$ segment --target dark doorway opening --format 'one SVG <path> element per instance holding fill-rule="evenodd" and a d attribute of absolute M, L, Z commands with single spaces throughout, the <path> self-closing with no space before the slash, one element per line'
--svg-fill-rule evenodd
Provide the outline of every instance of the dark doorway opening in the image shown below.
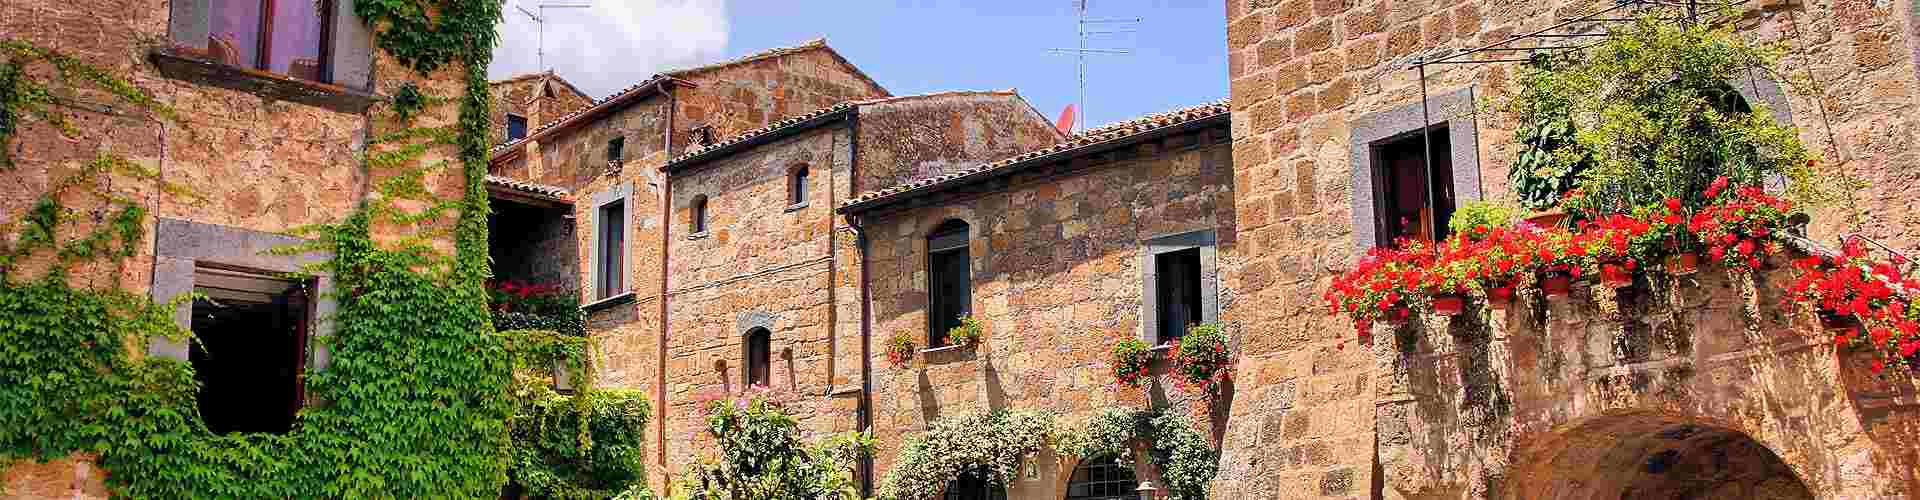
<path fill-rule="evenodd" d="M 197 339 L 188 353 L 199 386 L 198 405 L 204 424 L 217 435 L 236 432 L 285 433 L 292 430 L 297 413 L 304 402 L 304 385 L 301 377 L 307 358 L 306 347 L 312 321 L 312 280 L 286 280 L 271 273 L 216 267 L 197 267 L 195 274 L 195 292 L 201 295 L 192 304 L 191 329 Z"/>
<path fill-rule="evenodd" d="M 1202 321 L 1201 306 L 1201 259 L 1198 247 L 1155 255 L 1158 312 L 1158 344 L 1165 344 L 1182 337 L 1189 327 Z"/>
<path fill-rule="evenodd" d="M 1427 130 L 1425 134 L 1416 131 L 1375 145 L 1375 172 L 1376 234 L 1381 235 L 1377 245 L 1387 245 L 1399 238 L 1433 241 L 1444 239 L 1448 234 L 1447 224 L 1455 208 L 1455 195 L 1453 187 L 1452 152 L 1448 127 L 1438 126 Z M 1429 143 L 1432 147 L 1423 153 L 1422 146 Z M 1425 165 L 1430 158 L 1431 172 Z"/>

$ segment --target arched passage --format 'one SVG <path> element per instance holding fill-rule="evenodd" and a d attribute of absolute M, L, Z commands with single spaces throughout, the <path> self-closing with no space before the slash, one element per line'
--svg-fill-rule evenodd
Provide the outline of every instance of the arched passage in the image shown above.
<path fill-rule="evenodd" d="M 1815 498 L 1787 464 L 1763 444 L 1742 432 L 1722 427 L 1691 422 L 1667 415 L 1603 415 L 1536 439 L 1513 455 L 1514 467 L 1502 488 L 1507 499 L 1740 499 L 1795 500 Z"/>

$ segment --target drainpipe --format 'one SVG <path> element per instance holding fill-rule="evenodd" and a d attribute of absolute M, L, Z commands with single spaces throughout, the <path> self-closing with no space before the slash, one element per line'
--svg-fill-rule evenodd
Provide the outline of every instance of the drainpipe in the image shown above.
<path fill-rule="evenodd" d="M 660 235 L 661 251 L 658 305 L 657 366 L 655 396 L 655 424 L 659 467 L 663 474 L 671 476 L 667 466 L 667 443 L 665 421 L 667 417 L 666 386 L 666 362 L 668 346 L 668 273 L 670 258 L 671 199 L 672 174 L 663 169 L 661 173 L 660 222 Z M 671 85 L 662 84 L 660 90 L 667 99 L 663 147 L 664 159 L 671 160 L 673 152 L 672 141 L 677 103 Z M 671 485 L 663 477 L 663 489 L 670 489 Z"/>
<path fill-rule="evenodd" d="M 873 424 L 872 409 L 871 350 L 870 346 L 871 330 L 871 299 L 869 277 L 868 238 L 859 217 L 849 217 L 849 225 L 855 231 L 858 250 L 860 291 L 860 318 L 861 388 L 858 416 L 862 431 L 871 432 Z M 858 170 L 859 146 L 859 110 L 856 106 L 848 116 L 850 135 L 850 181 L 850 197 L 858 195 L 860 187 Z M 863 498 L 874 498 L 873 472 L 875 466 L 870 452 L 861 458 L 860 473 Z"/>

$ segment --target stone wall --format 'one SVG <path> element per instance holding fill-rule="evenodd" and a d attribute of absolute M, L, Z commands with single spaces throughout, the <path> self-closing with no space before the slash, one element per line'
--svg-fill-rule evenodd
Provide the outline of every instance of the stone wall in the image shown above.
<path fill-rule="evenodd" d="M 360 157 L 367 151 L 366 138 L 400 126 L 362 113 L 344 112 L 168 77 L 150 63 L 149 51 L 168 40 L 170 2 L 156 0 L 0 1 L 0 38 L 15 38 L 71 55 L 112 72 L 180 111 L 180 123 L 163 124 L 144 119 L 127 105 L 97 91 L 83 90 L 74 95 L 82 106 L 68 108 L 82 134 L 64 138 L 39 122 L 25 128 L 14 140 L 15 168 L 0 173 L 0 224 L 18 221 L 33 199 L 101 153 L 119 154 L 158 173 L 163 181 L 188 187 L 203 200 L 196 201 L 163 194 L 155 183 L 116 175 L 103 177 L 100 187 L 146 204 L 151 209 L 145 223 L 147 239 L 131 259 L 76 268 L 73 281 L 80 286 L 115 287 L 146 294 L 155 275 L 155 221 L 164 218 L 270 233 L 284 233 L 297 226 L 336 221 L 347 214 L 385 174 L 369 175 Z M 103 471 L 81 457 L 44 464 L 19 464 L 0 468 L 0 498 L 104 498 Z M 423 79 L 384 54 L 370 54 L 376 79 L 370 84 L 372 93 L 387 95 L 410 81 L 437 95 L 457 95 L 464 90 L 461 68 L 449 66 Z M 456 167 L 428 175 L 427 184 L 434 193 L 458 197 L 464 185 Z M 456 117 L 453 105 L 434 109 L 417 119 L 424 126 L 451 124 Z M 80 203 L 72 198 L 77 231 L 89 228 L 100 207 Z M 429 162 L 451 158 L 451 148 L 430 150 L 422 159 Z M 390 238 L 409 228 L 381 227 L 379 235 Z M 365 34 L 363 26 L 338 32 Z"/>
<path fill-rule="evenodd" d="M 861 107 L 861 142 L 862 167 L 857 184 L 862 192 L 873 191 L 976 166 L 983 160 L 997 160 L 1062 141 L 1065 137 L 1013 90 L 992 92 L 958 92 L 897 99 Z"/>
<path fill-rule="evenodd" d="M 1227 45 L 1234 111 L 1235 207 L 1244 257 L 1224 264 L 1224 285 L 1241 296 L 1223 315 L 1245 335 L 1238 373 L 1258 389 L 1237 394 L 1228 428 L 1217 495 L 1239 499 L 1285 489 L 1300 497 L 1345 498 L 1369 496 L 1382 487 L 1373 449 L 1390 437 L 1369 418 L 1384 382 L 1369 351 L 1353 348 L 1350 324 L 1326 314 L 1317 299 L 1337 269 L 1347 268 L 1366 244 L 1353 226 L 1357 199 L 1354 155 L 1383 124 L 1402 123 L 1401 132 L 1418 130 L 1419 122 L 1393 119 L 1397 110 L 1418 109 L 1422 93 L 1416 72 L 1401 63 L 1417 52 L 1438 47 L 1471 48 L 1541 28 L 1614 2 L 1553 1 L 1543 2 L 1432 0 L 1227 0 Z M 1818 85 L 1781 85 L 1791 90 L 1818 90 L 1822 98 L 1789 91 L 1783 100 L 1804 141 L 1826 157 L 1822 168 L 1859 176 L 1874 184 L 1852 198 L 1863 217 L 1859 231 L 1903 247 L 1916 242 L 1905 201 L 1912 169 L 1885 167 L 1913 163 L 1915 157 L 1914 66 L 1901 63 L 1894 49 L 1912 44 L 1909 12 L 1911 0 L 1830 2 L 1747 2 L 1734 24 L 1746 38 L 1784 44 L 1786 77 L 1818 80 Z M 1472 155 L 1481 198 L 1505 197 L 1512 125 L 1499 116 L 1451 112 L 1477 131 L 1452 146 Z M 1463 95 L 1480 107 L 1502 95 L 1510 65 L 1441 65 L 1429 68 L 1429 96 Z M 1844 212 L 1817 213 L 1813 236 L 1827 241 L 1848 229 Z M 1417 445 L 1423 449 L 1473 448 L 1470 441 L 1458 435 Z M 1443 484 L 1429 491 L 1454 499 L 1465 491 Z"/>
<path fill-rule="evenodd" d="M 680 95 L 674 142 L 676 151 L 682 151 L 698 145 L 693 136 L 695 127 L 712 126 L 714 139 L 718 140 L 777 121 L 852 100 L 886 97 L 889 93 L 843 60 L 823 43 L 813 43 L 798 49 L 774 49 L 736 63 L 728 63 L 674 72 L 668 75 L 695 83 L 698 90 Z"/>
<path fill-rule="evenodd" d="M 1058 413 L 1063 428 L 1075 428 L 1102 407 L 1146 408 L 1149 398 L 1192 411 L 1192 395 L 1179 392 L 1162 376 L 1145 390 L 1114 386 L 1108 352 L 1115 341 L 1140 335 L 1152 320 L 1145 317 L 1143 252 L 1153 237 L 1212 230 L 1220 260 L 1231 259 L 1239 247 L 1230 202 L 1236 185 L 1228 146 L 1189 134 L 1096 158 L 1075 160 L 1083 170 L 1063 175 L 1018 175 L 1008 187 L 919 208 L 865 218 L 872 299 L 874 432 L 880 437 L 877 472 L 883 475 L 906 440 L 943 415 L 1007 408 L 1043 410 Z M 930 230 L 952 218 L 969 223 L 974 315 L 986 324 L 986 341 L 976 349 L 952 348 L 919 352 L 912 368 L 891 369 L 884 354 L 886 340 L 896 332 L 909 332 L 923 350 L 927 344 L 927 237 Z M 1040 473 L 1013 485 L 1009 498 L 1060 498 L 1075 462 L 1049 454 L 1038 461 Z"/>
<path fill-rule="evenodd" d="M 517 76 L 506 80 L 490 82 L 492 102 L 488 144 L 506 143 L 507 115 L 512 114 L 524 117 L 529 134 L 540 126 L 576 110 L 586 108 L 594 103 L 594 99 L 582 93 L 550 72 Z"/>

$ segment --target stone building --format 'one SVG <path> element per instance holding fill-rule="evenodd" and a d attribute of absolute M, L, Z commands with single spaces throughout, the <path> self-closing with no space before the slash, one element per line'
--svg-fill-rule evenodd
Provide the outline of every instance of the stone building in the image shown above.
<path fill-rule="evenodd" d="M 521 139 L 535 126 L 548 122 L 592 104 L 594 99 L 551 70 L 524 74 L 490 82 L 492 106 L 490 142 L 503 144 Z"/>
<path fill-rule="evenodd" d="M 140 222 L 146 236 L 131 258 L 74 269 L 75 286 L 117 287 L 165 302 L 192 291 L 223 302 L 217 309 L 204 299 L 182 304 L 175 319 L 198 335 L 198 345 L 156 338 L 146 355 L 190 360 L 204 385 L 201 413 L 211 430 L 286 433 L 296 407 L 309 403 L 291 374 L 326 368 L 328 358 L 322 338 L 330 334 L 331 278 L 324 273 L 307 282 L 282 277 L 323 256 L 268 254 L 267 250 L 303 241 L 287 234 L 294 227 L 340 220 L 369 196 L 371 187 L 391 173 L 369 171 L 364 160 L 369 138 L 397 129 L 379 103 L 409 83 L 435 95 L 460 95 L 464 90 L 462 67 L 445 67 L 425 79 L 375 48 L 368 26 L 344 1 L 264 17 L 258 4 L 224 3 L 215 9 L 212 0 L 27 0 L 0 2 L 0 37 L 58 51 L 100 68 L 179 110 L 177 121 L 160 121 L 108 94 L 83 87 L 61 96 L 81 135 L 69 138 L 41 123 L 20 129 L 9 149 L 15 165 L 0 174 L 0 225 L 17 224 L 34 199 L 102 154 L 118 155 L 159 174 L 155 181 L 112 174 L 100 187 L 143 203 L 150 210 Z M 105 498 L 101 470 L 83 457 L 46 463 L 12 462 L 0 469 L 0 498 Z M 464 185 L 458 168 L 427 176 L 426 187 L 443 196 L 459 196 Z M 74 204 L 71 215 L 78 224 L 98 223 L 108 207 Z M 255 359 L 203 360 L 203 348 L 260 353 Z M 431 108 L 420 120 L 452 123 L 453 107 Z M 199 199 L 183 198 L 162 191 L 160 182 L 188 187 Z M 270 341 L 255 336 L 262 327 L 299 333 Z M 431 148 L 422 160 L 448 160 L 452 152 Z M 256 43 L 270 33 L 277 43 Z M 271 325 L 246 322 L 270 317 Z"/>
<path fill-rule="evenodd" d="M 1239 337 L 1238 386 L 1226 428 L 1217 498 L 1401 498 L 1667 498 L 1911 498 L 1920 493 L 1920 451 L 1910 438 L 1920 426 L 1912 381 L 1868 376 L 1853 354 L 1837 353 L 1806 317 L 1769 315 L 1758 325 L 1759 336 L 1743 333 L 1737 294 L 1724 280 L 1706 278 L 1681 301 L 1689 310 L 1674 317 L 1648 309 L 1621 321 L 1578 307 L 1495 315 L 1491 336 L 1461 335 L 1446 323 L 1432 324 L 1403 347 L 1380 341 L 1373 350 L 1355 348 L 1350 323 L 1326 313 L 1318 298 L 1336 272 L 1381 240 L 1373 186 L 1399 141 L 1422 130 L 1422 82 L 1408 60 L 1425 51 L 1472 48 L 1541 29 L 1616 2 L 1379 0 L 1228 0 L 1227 7 L 1236 182 L 1234 212 L 1241 247 L 1222 267 L 1222 288 L 1236 298 L 1221 314 Z M 1741 37 L 1782 46 L 1785 77 L 1818 80 L 1801 88 L 1760 75 L 1732 84 L 1751 102 L 1766 102 L 1826 158 L 1821 167 L 1867 179 L 1872 186 L 1853 196 L 1865 219 L 1848 228 L 1844 213 L 1816 214 L 1813 238 L 1830 242 L 1844 232 L 1858 232 L 1905 249 L 1918 242 L 1908 210 L 1916 152 L 1916 5 L 1914 1 L 1744 2 L 1727 16 Z M 1429 189 L 1450 187 L 1458 201 L 1505 196 L 1513 123 L 1470 111 L 1501 94 L 1512 64 L 1431 65 L 1425 84 L 1436 142 L 1435 165 L 1450 165 L 1452 176 Z M 1654 343 L 1645 332 L 1683 330 L 1677 344 Z M 1760 304 L 1778 304 L 1778 289 L 1762 289 Z"/>

